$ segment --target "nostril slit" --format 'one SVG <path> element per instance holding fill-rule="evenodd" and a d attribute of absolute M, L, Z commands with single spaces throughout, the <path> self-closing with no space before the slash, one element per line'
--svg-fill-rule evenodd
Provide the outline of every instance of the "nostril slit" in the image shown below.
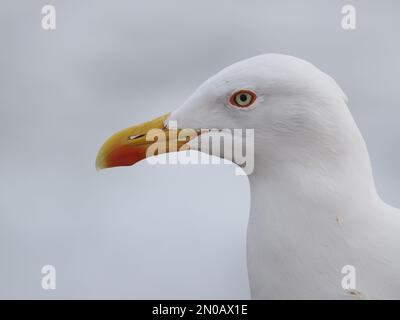
<path fill-rule="evenodd" d="M 141 135 L 133 135 L 128 137 L 128 140 L 134 140 L 144 136 L 144 134 L 139 134 Z"/>

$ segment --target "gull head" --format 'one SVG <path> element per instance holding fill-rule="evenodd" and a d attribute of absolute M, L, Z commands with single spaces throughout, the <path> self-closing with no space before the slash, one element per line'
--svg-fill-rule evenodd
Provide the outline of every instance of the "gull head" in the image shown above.
<path fill-rule="evenodd" d="M 107 140 L 99 152 L 96 163 L 98 169 L 120 166 L 131 165 L 146 157 L 148 149 L 152 142 L 146 136 L 150 130 L 155 129 L 165 131 L 167 140 L 176 139 L 175 144 L 178 148 L 187 146 L 194 150 L 193 143 L 199 136 L 178 140 L 176 136 L 170 134 L 171 130 L 181 131 L 188 128 L 199 134 L 205 129 L 250 129 L 254 130 L 254 156 L 271 168 L 278 168 L 288 162 L 306 165 L 320 163 L 328 159 L 334 161 L 357 149 L 362 149 L 363 140 L 346 105 L 347 98 L 335 81 L 329 76 L 308 62 L 294 57 L 280 54 L 265 54 L 241 61 L 227 67 L 201 84 L 187 100 L 176 110 L 151 121 L 122 130 Z M 163 150 L 159 150 L 158 153 L 177 151 L 167 147 Z M 169 127 L 171 122 L 175 122 L 176 128 Z"/>

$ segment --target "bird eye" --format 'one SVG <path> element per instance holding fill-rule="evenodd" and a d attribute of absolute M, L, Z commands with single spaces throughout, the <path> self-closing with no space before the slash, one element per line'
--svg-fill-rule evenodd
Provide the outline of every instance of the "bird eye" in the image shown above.
<path fill-rule="evenodd" d="M 257 97 L 255 93 L 249 90 L 240 90 L 232 95 L 230 99 L 230 104 L 241 108 L 245 108 L 248 107 L 254 103 Z"/>

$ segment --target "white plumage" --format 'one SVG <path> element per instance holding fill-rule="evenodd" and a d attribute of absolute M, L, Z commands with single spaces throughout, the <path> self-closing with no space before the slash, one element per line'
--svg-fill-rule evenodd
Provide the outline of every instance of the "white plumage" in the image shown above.
<path fill-rule="evenodd" d="M 334 80 L 309 63 L 293 57 L 276 54 L 268 54 L 242 61 L 223 70 L 205 82 L 181 107 L 171 114 L 169 120 L 176 120 L 180 128 L 255 128 L 255 171 L 249 176 L 251 188 L 251 211 L 248 229 L 248 267 L 252 298 L 311 298 L 322 299 L 367 298 L 377 299 L 400 298 L 400 211 L 383 203 L 376 191 L 369 158 L 365 143 L 346 105 L 347 98 Z M 226 107 L 227 98 L 238 89 L 254 90 L 257 94 L 257 100 L 251 108 L 244 110 Z M 343 290 L 341 283 L 344 276 L 341 272 L 344 265 L 353 265 L 356 271 L 356 290 Z"/>

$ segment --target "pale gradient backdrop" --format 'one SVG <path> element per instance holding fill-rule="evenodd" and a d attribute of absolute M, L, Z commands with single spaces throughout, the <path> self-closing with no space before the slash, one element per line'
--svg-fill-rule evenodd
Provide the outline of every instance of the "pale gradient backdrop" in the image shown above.
<path fill-rule="evenodd" d="M 245 237 L 249 206 L 248 178 L 234 175 L 234 165 L 208 166 L 151 166 L 145 162 L 133 167 L 96 172 L 94 166 L 95 156 L 104 139 L 117 130 L 168 112 L 179 106 L 197 86 L 220 69 L 236 61 L 259 54 L 273 52 L 289 54 L 308 60 L 335 78 L 348 95 L 350 108 L 368 144 L 379 192 L 386 202 L 400 207 L 400 123 L 400 89 L 399 1 L 350 1 L 357 9 L 357 30 L 346 31 L 341 28 L 341 8 L 347 1 L 227 1 L 186 1 L 72 0 L 64 1 L 2 0 L 0 9 L 0 298 L 249 298 L 246 269 Z M 41 7 L 46 4 L 55 4 L 57 12 L 57 31 L 44 31 L 41 27 Z M 45 292 L 41 287 L 41 266 L 53 264 L 57 271 L 57 290 Z"/>

